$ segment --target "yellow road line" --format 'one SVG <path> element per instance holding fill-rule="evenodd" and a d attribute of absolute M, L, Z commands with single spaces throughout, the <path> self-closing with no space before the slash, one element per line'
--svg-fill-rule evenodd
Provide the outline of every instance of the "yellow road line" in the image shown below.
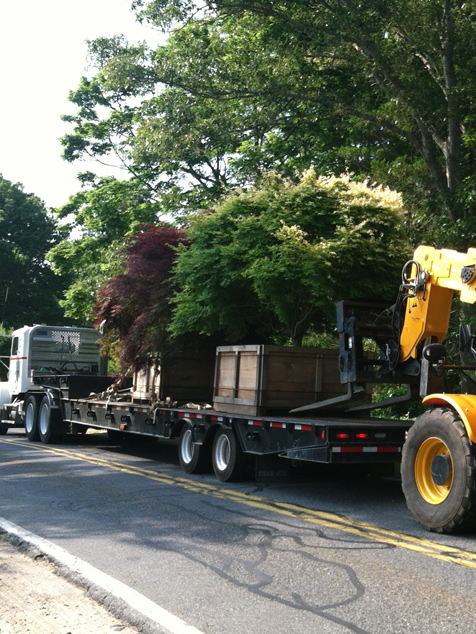
<path fill-rule="evenodd" d="M 62 457 L 77 460 L 101 467 L 145 478 L 168 485 L 181 487 L 190 491 L 237 503 L 322 526 L 339 530 L 363 538 L 409 550 L 440 560 L 476 569 L 476 553 L 428 540 L 385 529 L 368 523 L 341 517 L 333 513 L 308 509 L 289 503 L 273 501 L 265 498 L 194 481 L 188 478 L 171 476 L 161 472 L 126 464 L 118 461 L 89 456 L 86 454 L 57 447 L 34 444 L 27 445 L 23 442 L 9 439 L 0 439 L 1 443 L 17 445 L 24 448 L 29 448 Z"/>

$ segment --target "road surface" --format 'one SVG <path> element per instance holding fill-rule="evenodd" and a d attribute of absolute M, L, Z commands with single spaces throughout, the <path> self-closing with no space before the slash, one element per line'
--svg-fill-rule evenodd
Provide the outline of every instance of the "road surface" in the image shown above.
<path fill-rule="evenodd" d="M 0 473 L 1 477 L 0 516 L 48 540 L 138 592 L 205 634 L 228 634 L 342 633 L 473 632 L 476 619 L 476 533 L 462 536 L 441 536 L 426 532 L 413 519 L 406 508 L 398 480 L 351 476 L 326 469 L 284 482 L 219 483 L 212 475 L 190 476 L 180 470 L 175 447 L 169 444 L 123 447 L 112 444 L 104 433 L 69 438 L 61 445 L 29 443 L 21 432 L 0 437 Z"/>

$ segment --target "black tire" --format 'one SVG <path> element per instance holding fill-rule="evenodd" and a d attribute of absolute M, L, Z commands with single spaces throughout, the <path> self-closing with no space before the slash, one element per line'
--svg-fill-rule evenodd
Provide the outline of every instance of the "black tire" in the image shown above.
<path fill-rule="evenodd" d="M 26 400 L 24 404 L 24 417 L 25 433 L 28 440 L 34 442 L 39 440 L 38 416 L 39 408 L 39 399 L 31 394 Z"/>
<path fill-rule="evenodd" d="M 182 468 L 186 473 L 193 474 L 207 473 L 211 471 L 211 449 L 209 441 L 199 445 L 193 443 L 193 431 L 192 424 L 187 421 L 183 426 L 181 431 L 179 443 L 179 460 Z"/>
<path fill-rule="evenodd" d="M 225 482 L 230 481 L 238 481 L 244 479 L 246 468 L 246 459 L 235 433 L 229 429 L 219 429 L 216 434 L 214 439 L 212 451 L 212 459 L 213 469 L 217 478 L 221 481 Z"/>
<path fill-rule="evenodd" d="M 0 435 L 6 435 L 9 429 L 9 425 L 4 423 L 0 423 Z"/>
<path fill-rule="evenodd" d="M 439 407 L 428 411 L 418 418 L 410 429 L 403 449 L 401 470 L 402 486 L 407 505 L 416 520 L 428 530 L 440 533 L 449 533 L 476 525 L 476 462 L 474 450 L 461 419 L 451 408 Z"/>
<path fill-rule="evenodd" d="M 48 396 L 44 396 L 40 404 L 38 412 L 38 428 L 40 439 L 44 444 L 52 444 L 59 441 L 65 433 L 65 426 L 63 422 L 60 410 L 51 406 Z"/>

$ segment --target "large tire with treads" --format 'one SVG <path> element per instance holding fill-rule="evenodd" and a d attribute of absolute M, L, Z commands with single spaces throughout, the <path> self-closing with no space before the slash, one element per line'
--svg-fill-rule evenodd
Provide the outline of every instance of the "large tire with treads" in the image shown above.
<path fill-rule="evenodd" d="M 38 412 L 38 429 L 41 442 L 48 444 L 52 444 L 60 441 L 66 433 L 66 426 L 62 419 L 61 413 L 59 408 L 53 407 L 47 395 L 45 395 L 40 404 Z"/>
<path fill-rule="evenodd" d="M 223 428 L 218 430 L 215 436 L 212 449 L 212 459 L 213 469 L 217 478 L 221 481 L 225 482 L 232 481 L 239 481 L 245 479 L 246 469 L 246 458 L 238 439 L 232 429 Z"/>
<path fill-rule="evenodd" d="M 39 411 L 39 397 L 30 394 L 25 401 L 24 406 L 24 417 L 25 433 L 29 441 L 35 441 L 39 440 L 38 415 Z"/>
<path fill-rule="evenodd" d="M 201 445 L 193 443 L 193 428 L 191 422 L 186 421 L 183 426 L 181 431 L 179 443 L 179 460 L 182 468 L 186 473 L 193 474 L 209 473 L 212 469 L 211 454 L 211 443 L 207 440 Z"/>
<path fill-rule="evenodd" d="M 455 411 L 447 407 L 437 407 L 426 412 L 418 418 L 410 429 L 403 449 L 401 470 L 402 486 L 408 507 L 416 520 L 429 530 L 441 533 L 448 533 L 476 526 L 476 461 L 475 450 L 467 434 L 464 424 Z"/>

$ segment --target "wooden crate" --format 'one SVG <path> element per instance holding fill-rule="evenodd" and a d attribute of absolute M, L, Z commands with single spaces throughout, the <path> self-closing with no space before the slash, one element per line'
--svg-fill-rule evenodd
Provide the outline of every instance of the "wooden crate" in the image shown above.
<path fill-rule="evenodd" d="M 300 348 L 260 345 L 248 345 L 244 346 L 220 346 L 217 350 L 213 404 L 215 410 L 247 415 L 262 415 L 286 412 L 290 409 L 341 395 L 347 393 L 347 386 L 340 383 L 337 349 Z"/>
<path fill-rule="evenodd" d="M 178 352 L 163 362 L 158 373 L 152 363 L 134 374 L 132 397 L 134 402 L 147 402 L 153 398 L 163 400 L 167 398 L 175 402 L 180 406 L 191 402 L 212 404 L 215 355 L 191 350 Z"/>
<path fill-rule="evenodd" d="M 215 361 L 215 353 L 205 351 L 197 352 L 193 350 L 184 350 L 165 361 L 162 368 L 163 376 L 160 393 L 162 399 L 169 397 L 180 405 L 184 405 L 191 402 L 212 404 Z"/>

